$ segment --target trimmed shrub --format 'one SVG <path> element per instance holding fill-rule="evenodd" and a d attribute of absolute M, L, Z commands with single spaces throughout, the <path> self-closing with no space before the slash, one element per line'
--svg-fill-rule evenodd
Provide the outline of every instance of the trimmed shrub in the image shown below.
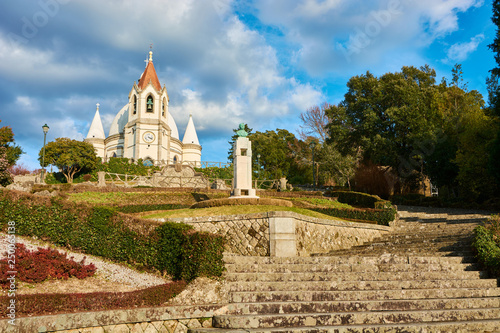
<path fill-rule="evenodd" d="M 385 206 L 388 202 L 390 206 L 390 202 L 382 199 L 376 195 L 373 195 L 365 193 L 348 191 L 329 191 L 325 194 L 333 197 L 337 197 L 339 202 L 344 203 L 351 205 L 360 207 L 373 208 L 382 208 L 379 206 Z M 384 203 L 377 203 L 382 202 Z"/>
<path fill-rule="evenodd" d="M 189 208 L 189 205 L 173 204 L 142 204 L 140 205 L 135 205 L 117 206 L 113 207 L 119 212 L 131 214 L 145 212 L 150 211 L 165 210 L 169 210 Z"/>
<path fill-rule="evenodd" d="M 186 282 L 182 281 L 170 282 L 170 283 L 132 292 L 102 292 L 70 294 L 44 294 L 22 295 L 16 295 L 16 316 L 35 316 L 68 312 L 97 311 L 137 307 L 147 307 L 160 306 L 164 304 L 184 290 L 186 286 Z M 5 306 L 0 309 L 0 316 L 6 319 L 9 309 Z M 3 305 L 9 303 L 9 297 L 3 296 L 0 300 Z"/>
<path fill-rule="evenodd" d="M 68 259 L 66 254 L 61 253 L 56 250 L 48 248 L 40 248 L 36 251 L 30 251 L 22 244 L 16 244 L 15 257 L 15 269 L 10 268 L 8 259 L 0 259 L 0 286 L 7 289 L 11 282 L 6 278 L 9 277 L 8 271 L 18 271 L 16 276 L 20 281 L 27 282 L 34 282 L 32 283 L 42 282 L 48 279 L 67 279 L 71 277 L 75 277 L 82 279 L 94 275 L 96 268 L 93 264 L 85 265 L 84 260 L 78 263 L 71 259 Z"/>
<path fill-rule="evenodd" d="M 309 208 L 309 209 L 328 215 L 341 218 L 348 220 L 361 221 L 363 222 L 370 221 L 377 224 L 383 225 L 387 225 L 395 219 L 396 215 L 396 209 L 393 207 L 389 208 L 381 209 L 371 209 L 367 208 L 363 209 L 355 209 L 321 208 Z"/>
<path fill-rule="evenodd" d="M 194 204 L 189 208 L 204 208 L 226 206 L 251 205 L 268 205 L 289 207 L 293 207 L 293 203 L 290 201 L 278 199 L 266 198 L 223 198 L 221 199 L 216 199 L 201 201 Z"/>
<path fill-rule="evenodd" d="M 222 256 L 215 255 L 223 250 L 223 236 L 199 236 L 212 241 L 199 241 L 200 245 L 193 247 L 189 245 L 198 237 L 196 231 L 184 232 L 192 229 L 188 225 L 180 223 L 168 223 L 160 225 L 159 223 L 135 218 L 117 212 L 111 207 L 90 207 L 52 198 L 48 199 L 13 191 L 0 190 L 0 225 L 5 232 L 9 221 L 14 221 L 17 235 L 35 236 L 62 246 L 79 249 L 85 253 L 101 256 L 115 261 L 167 272 L 177 279 L 185 277 L 188 281 L 197 276 L 211 276 L 212 272 L 217 272 L 218 276 L 223 272 L 218 270 L 212 271 L 205 268 L 210 264 L 217 266 L 223 265 Z M 210 260 L 210 263 L 191 262 L 195 260 Z M 199 271 L 193 270 L 194 266 Z M 190 274 L 183 271 L 189 270 Z"/>

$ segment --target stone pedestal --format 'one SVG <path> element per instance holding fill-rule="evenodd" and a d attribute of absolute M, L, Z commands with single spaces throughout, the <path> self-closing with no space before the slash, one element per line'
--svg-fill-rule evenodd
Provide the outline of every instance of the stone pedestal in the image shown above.
<path fill-rule="evenodd" d="M 296 220 L 292 217 L 270 217 L 269 220 L 270 246 L 270 257 L 293 257 L 297 255 L 296 236 Z"/>
<path fill-rule="evenodd" d="M 256 194 L 256 190 L 252 188 L 252 153 L 250 140 L 246 137 L 239 137 L 235 142 L 233 146 L 233 162 L 234 168 L 233 189 L 231 197 L 250 197 L 257 198 Z"/>
<path fill-rule="evenodd" d="M 105 173 L 104 171 L 100 171 L 96 174 L 98 174 L 98 187 L 104 187 L 106 186 Z"/>

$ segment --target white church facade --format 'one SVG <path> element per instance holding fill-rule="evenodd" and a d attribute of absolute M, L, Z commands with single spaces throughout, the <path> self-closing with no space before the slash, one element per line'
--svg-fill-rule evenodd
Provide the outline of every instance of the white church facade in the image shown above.
<path fill-rule="evenodd" d="M 186 162 L 194 166 L 199 166 L 201 162 L 201 148 L 191 114 L 182 141 L 181 142 L 175 121 L 168 109 L 169 99 L 166 88 L 160 84 L 153 63 L 152 54 L 150 50 L 147 65 L 138 82 L 133 85 L 128 97 L 129 101 L 117 114 L 112 123 L 107 138 L 105 134 L 99 112 L 99 104 L 85 141 L 93 144 L 99 157 L 106 161 L 113 157 L 124 157 L 136 161 L 141 158 L 146 164 L 162 165 Z"/>

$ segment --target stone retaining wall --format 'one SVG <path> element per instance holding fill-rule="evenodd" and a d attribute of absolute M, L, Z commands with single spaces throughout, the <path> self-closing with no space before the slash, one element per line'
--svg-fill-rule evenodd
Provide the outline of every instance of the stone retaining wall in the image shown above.
<path fill-rule="evenodd" d="M 218 216 L 211 217 L 181 218 L 167 219 L 172 222 L 182 222 L 193 226 L 196 230 L 208 232 L 225 236 L 227 240 L 226 251 L 235 254 L 247 256 L 267 256 L 270 254 L 269 247 L 269 234 L 268 213 L 256 213 L 258 214 Z M 158 219 L 165 222 L 166 219 Z"/>
<path fill-rule="evenodd" d="M 368 242 L 390 231 L 392 227 L 364 223 L 335 220 L 319 219 L 285 211 L 259 213 L 244 215 L 186 218 L 158 219 L 160 221 L 182 222 L 191 225 L 197 230 L 223 235 L 227 238 L 226 251 L 234 254 L 256 256 L 307 256 L 313 253 L 326 253 L 334 250 L 345 249 Z"/>
<path fill-rule="evenodd" d="M 15 320 L 15 326 L 9 324 L 7 319 L 0 320 L 0 332 L 12 333 L 25 332 L 98 333 L 170 333 L 187 332 L 188 328 L 212 328 L 212 317 L 217 314 L 223 314 L 226 307 L 219 305 L 209 305 L 205 306 L 178 306 L 134 309 L 128 310 L 116 310 L 53 315 L 44 316 L 19 318 Z"/>

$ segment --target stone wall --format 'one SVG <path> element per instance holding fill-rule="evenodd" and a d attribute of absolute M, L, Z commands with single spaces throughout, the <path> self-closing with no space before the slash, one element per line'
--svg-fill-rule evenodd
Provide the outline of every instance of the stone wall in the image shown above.
<path fill-rule="evenodd" d="M 389 232 L 392 228 L 379 225 L 345 221 L 336 221 L 311 218 L 297 214 L 295 218 L 296 222 L 296 240 L 297 252 L 299 256 L 307 256 L 313 253 L 327 253 L 335 250 L 346 249 L 369 242 Z"/>
<path fill-rule="evenodd" d="M 258 214 L 218 216 L 210 217 L 186 218 L 167 219 L 168 221 L 175 222 L 182 222 L 193 226 L 196 230 L 208 232 L 225 236 L 227 240 L 226 247 L 226 251 L 235 254 L 247 256 L 267 256 L 270 254 L 269 243 L 269 232 L 268 213 L 256 213 Z M 158 219 L 164 222 L 165 219 Z"/>
<path fill-rule="evenodd" d="M 210 305 L 206 306 L 178 306 L 134 309 L 128 310 L 115 310 L 66 314 L 19 318 L 15 319 L 15 326 L 9 324 L 7 319 L 0 320 L 0 332 L 41 332 L 89 333 L 170 333 L 187 332 L 188 328 L 212 327 L 212 317 L 217 314 L 223 314 L 225 308 L 220 305 Z"/>
<path fill-rule="evenodd" d="M 162 221 L 181 222 L 191 225 L 197 230 L 223 235 L 227 238 L 226 251 L 235 254 L 249 256 L 291 256 L 295 255 L 308 256 L 313 253 L 326 253 L 334 250 L 345 249 L 371 241 L 390 231 L 391 227 L 365 223 L 320 219 L 302 215 L 292 212 L 280 211 L 242 215 L 188 218 L 158 219 Z"/>

